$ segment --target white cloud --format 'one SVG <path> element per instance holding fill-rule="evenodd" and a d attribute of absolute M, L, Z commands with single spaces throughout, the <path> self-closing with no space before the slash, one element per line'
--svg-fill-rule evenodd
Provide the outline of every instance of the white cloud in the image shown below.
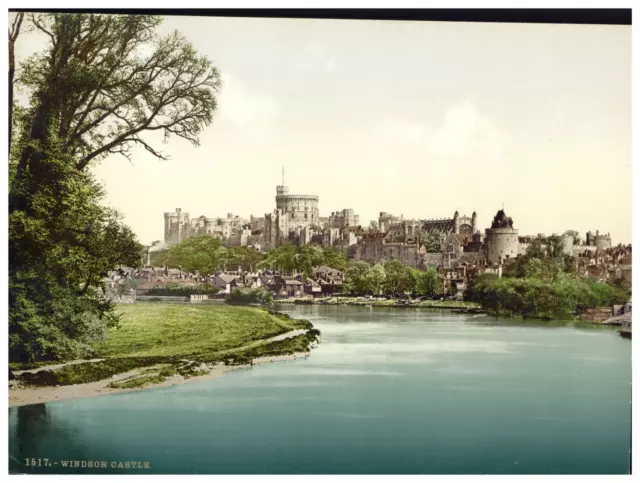
<path fill-rule="evenodd" d="M 296 64 L 295 68 L 298 73 L 315 74 L 330 74 L 336 71 L 337 67 L 336 60 L 332 57 L 324 46 L 318 43 L 313 43 L 306 46 L 304 49 L 301 57 Z"/>
<path fill-rule="evenodd" d="M 249 124 L 263 124 L 271 122 L 279 116 L 280 112 L 280 106 L 276 99 L 270 96 L 253 93 L 249 91 L 240 83 L 232 77 L 227 75 L 222 75 L 222 88 L 220 92 L 218 100 L 220 117 L 230 120 L 234 124 L 243 126 Z"/>
<path fill-rule="evenodd" d="M 429 152 L 433 157 L 451 159 L 472 156 L 485 159 L 503 156 L 511 144 L 510 138 L 495 125 L 491 119 L 480 114 L 476 106 L 468 101 L 453 106 L 446 112 L 442 125 L 434 132 L 429 141 Z"/>
<path fill-rule="evenodd" d="M 409 145 L 424 151 L 431 158 L 444 160 L 465 158 L 470 159 L 490 159 L 503 156 L 513 143 L 510 137 L 504 132 L 489 118 L 481 114 L 476 106 L 470 102 L 462 102 L 452 106 L 445 112 L 441 125 L 435 129 L 419 122 L 396 119 L 386 119 L 378 123 L 375 130 L 377 138 L 387 142 Z"/>

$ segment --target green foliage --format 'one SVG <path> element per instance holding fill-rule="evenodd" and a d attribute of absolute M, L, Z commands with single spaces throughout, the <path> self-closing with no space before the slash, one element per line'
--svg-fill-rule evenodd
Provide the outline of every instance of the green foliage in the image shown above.
<path fill-rule="evenodd" d="M 442 283 L 437 271 L 434 267 L 430 267 L 425 271 L 414 269 L 412 270 L 415 283 L 415 292 L 419 295 L 428 297 L 432 297 L 438 294 L 442 293 Z"/>
<path fill-rule="evenodd" d="M 285 273 L 301 273 L 305 279 L 313 276 L 313 269 L 319 266 L 325 265 L 338 270 L 343 271 L 347 268 L 347 259 L 342 251 L 333 247 L 324 247 L 317 245 L 304 245 L 297 247 L 291 244 L 284 244 L 269 251 L 265 258 L 255 266 L 261 269 L 270 269 L 279 270 Z"/>
<path fill-rule="evenodd" d="M 324 257 L 322 265 L 324 265 L 338 270 L 344 272 L 348 265 L 348 261 L 347 257 L 343 251 L 337 248 L 333 247 L 323 247 L 323 257 Z"/>
<path fill-rule="evenodd" d="M 392 260 L 384 262 L 384 273 L 385 275 L 383 287 L 384 293 L 391 295 L 400 294 L 411 291 L 414 291 L 416 282 L 412 272 L 409 267 L 397 260 Z"/>
<path fill-rule="evenodd" d="M 252 304 L 271 305 L 273 302 L 273 296 L 271 292 L 262 287 L 255 289 L 245 289 L 237 288 L 232 291 L 227 301 L 228 304 L 235 305 L 247 305 Z"/>
<path fill-rule="evenodd" d="M 232 247 L 228 249 L 228 265 L 235 268 L 239 268 L 245 271 L 254 271 L 257 267 L 264 257 L 262 253 L 252 247 L 245 247 L 241 246 L 239 247 Z"/>
<path fill-rule="evenodd" d="M 140 368 L 149 368 L 138 375 L 117 382 L 110 387 L 131 388 L 160 382 L 175 374 L 191 377 L 203 374 L 197 367 L 202 363 L 249 364 L 254 357 L 269 356 L 309 351 L 309 345 L 317 340 L 320 334 L 309 321 L 293 319 L 288 315 L 251 307 L 206 306 L 190 307 L 157 304 L 134 304 L 121 307 L 124 313 L 121 326 L 111 330 L 109 339 L 96 346 L 96 355 L 108 357 L 101 361 L 67 365 L 61 368 L 20 374 L 16 378 L 26 384 L 39 386 L 68 385 L 99 381 Z M 263 340 L 297 329 L 308 330 L 304 335 L 268 343 Z M 184 359 L 192 361 L 185 364 Z"/>
<path fill-rule="evenodd" d="M 65 150 L 74 156 L 77 169 L 83 169 L 93 160 L 99 160 L 115 153 L 131 158 L 131 150 L 137 145 L 158 158 L 167 159 L 153 147 L 143 135 L 148 130 L 159 132 L 166 138 L 173 135 L 197 145 L 201 130 L 211 122 L 216 106 L 215 94 L 220 87 L 219 73 L 207 58 L 198 54 L 194 48 L 182 35 L 175 31 L 164 37 L 159 36 L 156 29 L 162 21 L 161 17 L 145 15 L 53 14 L 34 14 L 29 18 L 32 25 L 51 39 L 51 44 L 43 52 L 35 54 L 23 63 L 18 79 L 21 88 L 33 97 L 34 117 L 53 123 L 56 131 L 64 141 Z"/>
<path fill-rule="evenodd" d="M 438 253 L 442 251 L 442 240 L 440 235 L 436 233 L 424 232 L 421 235 L 421 241 L 428 253 Z"/>
<path fill-rule="evenodd" d="M 494 276 L 482 276 L 473 281 L 465 295 L 467 300 L 479 303 L 489 314 L 510 316 L 519 315 L 526 317 L 548 319 L 565 319 L 572 318 L 580 311 L 588 308 L 625 303 L 628 298 L 627 292 L 607 284 L 593 283 L 562 272 L 554 277 L 547 274 L 539 275 L 540 263 L 534 262 L 529 265 L 533 267 L 532 276 L 524 278 L 498 278 Z"/>
<path fill-rule="evenodd" d="M 209 235 L 202 235 L 189 238 L 176 245 L 171 246 L 159 259 L 162 264 L 172 268 L 181 268 L 190 273 L 198 272 L 201 276 L 207 276 L 215 274 L 216 270 L 223 269 L 229 258 L 228 250 L 221 243 L 217 238 Z"/>
<path fill-rule="evenodd" d="M 287 243 L 269 251 L 266 257 L 258 265 L 258 269 L 270 269 L 279 270 L 286 273 L 291 273 L 297 271 L 297 266 L 296 262 L 300 260 L 295 257 L 297 253 L 297 249 L 294 245 Z"/>
<path fill-rule="evenodd" d="M 211 122 L 216 105 L 214 95 L 219 86 L 219 75 L 207 59 L 199 55 L 177 32 L 161 40 L 154 32 L 161 18 L 142 15 L 32 14 L 28 18 L 30 26 L 44 33 L 50 41 L 46 48 L 21 64 L 16 82 L 29 99 L 28 106 L 12 105 L 10 123 L 13 129 L 9 150 L 9 360 L 25 362 L 86 356 L 92 352 L 92 343 L 104 336 L 106 329 L 119 321 L 113 306 L 105 296 L 102 281 L 108 272 L 119 265 L 137 266 L 142 258 L 141 246 L 129 228 L 122 224 L 118 213 L 103 204 L 104 191 L 86 169 L 89 164 L 116 153 L 129 157 L 136 144 L 159 158 L 165 158 L 141 137 L 149 130 L 177 136 L 196 144 L 202 128 Z"/>
<path fill-rule="evenodd" d="M 367 277 L 371 267 L 367 262 L 361 261 L 350 261 L 345 272 L 345 278 L 343 286 L 343 290 L 347 293 L 360 294 L 364 294 L 369 293 L 370 280 Z"/>
<path fill-rule="evenodd" d="M 47 181 L 39 180 L 33 174 L 28 177 L 26 185 L 31 193 L 24 209 L 11 212 L 9 216 L 9 320 L 10 360 L 23 362 L 87 356 L 91 354 L 90 343 L 104 336 L 106 328 L 117 324 L 118 318 L 113 311 L 113 304 L 106 298 L 102 281 L 109 271 L 119 265 L 136 266 L 140 260 L 139 247 L 131 230 L 120 223 L 119 214 L 101 204 L 104 193 L 90 175 L 79 171 L 57 158 L 49 158 L 40 161 L 41 173 Z"/>
<path fill-rule="evenodd" d="M 364 293 L 368 293 L 376 295 L 380 294 L 383 290 L 385 285 L 386 279 L 386 274 L 384 266 L 380 264 L 375 264 L 373 267 L 369 268 L 365 278 L 366 290 Z"/>
<path fill-rule="evenodd" d="M 411 268 L 396 260 L 392 260 L 372 266 L 363 261 L 354 261 L 350 262 L 345 272 L 344 293 L 358 295 L 378 295 L 383 294 L 392 296 L 407 293 L 431 297 L 441 292 L 442 284 L 436 269 L 431 267 L 425 271 Z"/>
<path fill-rule="evenodd" d="M 57 385 L 62 386 L 93 382 L 99 381 L 110 377 L 117 374 L 124 373 L 137 368 L 151 366 L 159 363 L 161 359 L 150 357 L 123 357 L 94 362 L 88 362 L 77 364 L 68 365 L 59 369 L 53 370 L 45 370 L 34 373 L 24 373 L 17 376 L 18 380 L 31 385 L 45 386 L 46 385 Z"/>

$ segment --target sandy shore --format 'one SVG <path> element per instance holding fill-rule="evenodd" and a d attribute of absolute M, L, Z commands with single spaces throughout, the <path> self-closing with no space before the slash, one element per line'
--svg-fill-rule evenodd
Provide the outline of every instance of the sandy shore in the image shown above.
<path fill-rule="evenodd" d="M 66 386 L 44 387 L 9 387 L 9 407 L 23 406 L 33 404 L 76 399 L 152 389 L 162 387 L 175 386 L 181 384 L 194 382 L 221 377 L 226 373 L 234 370 L 250 368 L 250 365 L 230 366 L 216 365 L 205 367 L 209 372 L 203 375 L 187 378 L 180 375 L 175 375 L 160 383 L 138 388 L 128 388 L 124 389 L 107 387 L 110 383 L 128 378 L 139 374 L 147 368 L 142 368 L 119 374 L 104 380 L 90 383 Z M 303 359 L 309 356 L 305 353 L 261 358 L 253 360 L 253 365 L 290 360 Z"/>

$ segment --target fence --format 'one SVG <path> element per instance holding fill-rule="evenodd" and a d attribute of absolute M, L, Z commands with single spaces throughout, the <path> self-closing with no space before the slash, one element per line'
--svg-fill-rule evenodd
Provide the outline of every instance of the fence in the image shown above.
<path fill-rule="evenodd" d="M 603 322 L 609 319 L 614 315 L 612 307 L 598 307 L 596 308 L 588 309 L 579 315 L 581 319 L 596 322 Z"/>
<path fill-rule="evenodd" d="M 214 299 L 210 298 L 206 295 L 192 295 L 190 296 L 137 296 L 135 301 L 139 302 L 158 303 L 188 304 L 194 303 L 205 304 L 221 304 L 225 303 L 225 298 L 218 298 Z"/>

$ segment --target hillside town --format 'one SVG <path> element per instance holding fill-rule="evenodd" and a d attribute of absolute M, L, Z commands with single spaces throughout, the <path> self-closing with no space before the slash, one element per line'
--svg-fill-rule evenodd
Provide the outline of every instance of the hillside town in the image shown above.
<path fill-rule="evenodd" d="M 342 252 L 347 260 L 365 262 L 372 265 L 395 261 L 416 270 L 435 269 L 440 280 L 438 296 L 461 299 L 471 281 L 480 275 L 491 274 L 501 277 L 504 271 L 534 243 L 544 250 L 553 239 L 564 256 L 570 257 L 576 274 L 593 282 L 632 284 L 632 245 L 613 245 L 610 234 L 587 232 L 583 238 L 571 231 L 549 237 L 520 235 L 515 223 L 502 209 L 497 211 L 490 226 L 481 232 L 476 211 L 469 216 L 455 211 L 452 217 L 411 219 L 381 211 L 378 219 L 367 226 L 359 224 L 359 217 L 351 208 L 335 211 L 326 217 L 319 216 L 318 196 L 289 194 L 289 187 L 282 185 L 276 188 L 276 208 L 262 217 L 242 218 L 230 213 L 224 218 L 192 217 L 180 209 L 164 214 L 164 242 L 156 242 L 147 247 L 140 268 L 123 268 L 108 275 L 113 288 L 126 279 L 139 280 L 134 293 L 143 297 L 153 288 L 172 283 L 187 285 L 205 282 L 214 286 L 218 297 L 228 295 L 235 289 L 266 289 L 276 297 L 327 296 L 344 292 L 345 272 L 326 266 L 316 266 L 309 275 L 275 269 L 245 270 L 237 266 L 220 267 L 215 274 L 190 273 L 180 267 L 154 266 L 151 259 L 190 238 L 207 235 L 219 240 L 224 247 L 246 247 L 265 254 L 284 245 L 331 247 Z"/>

